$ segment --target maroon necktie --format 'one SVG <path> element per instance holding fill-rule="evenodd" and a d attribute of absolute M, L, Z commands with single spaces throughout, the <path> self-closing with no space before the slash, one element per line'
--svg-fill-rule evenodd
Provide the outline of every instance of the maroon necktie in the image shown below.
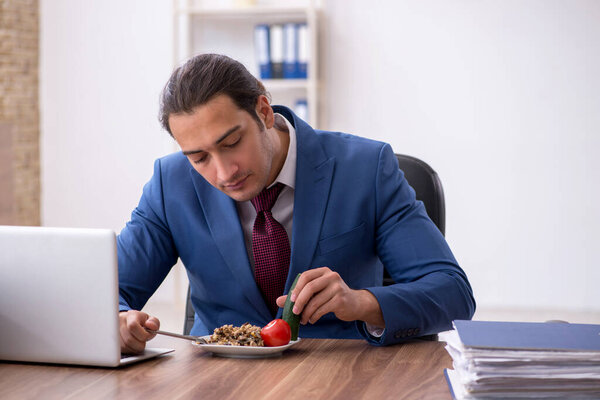
<path fill-rule="evenodd" d="M 275 301 L 283 292 L 290 264 L 290 246 L 286 231 L 282 225 L 273 218 L 271 210 L 284 185 L 278 182 L 270 188 L 264 190 L 251 201 L 257 212 L 252 234 L 252 250 L 255 264 L 254 271 L 255 279 L 273 315 L 275 315 L 278 308 Z"/>

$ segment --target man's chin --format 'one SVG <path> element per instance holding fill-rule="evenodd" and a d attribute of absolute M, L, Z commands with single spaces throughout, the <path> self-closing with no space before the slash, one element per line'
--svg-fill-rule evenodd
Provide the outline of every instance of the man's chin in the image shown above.
<path fill-rule="evenodd" d="M 242 202 L 251 200 L 253 197 L 246 195 L 239 194 L 235 193 L 226 193 L 229 197 L 238 202 Z"/>
<path fill-rule="evenodd" d="M 229 190 L 221 188 L 220 190 L 235 201 L 242 202 L 251 200 L 257 196 L 256 190 L 247 191 L 241 190 Z"/>

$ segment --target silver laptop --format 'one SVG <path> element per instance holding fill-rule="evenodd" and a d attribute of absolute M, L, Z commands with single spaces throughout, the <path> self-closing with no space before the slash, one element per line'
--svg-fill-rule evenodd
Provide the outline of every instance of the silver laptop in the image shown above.
<path fill-rule="evenodd" d="M 55 228 L 0 226 L 0 360 L 70 364 L 113 367 L 151 358 L 174 350 L 147 348 L 142 355 L 121 358 L 118 322 L 118 283 L 116 237 L 114 231 L 101 229 Z"/>

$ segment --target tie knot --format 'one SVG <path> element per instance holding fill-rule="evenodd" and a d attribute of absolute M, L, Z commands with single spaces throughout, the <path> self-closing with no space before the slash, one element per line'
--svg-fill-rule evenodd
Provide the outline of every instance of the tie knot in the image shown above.
<path fill-rule="evenodd" d="M 251 202 L 255 208 L 257 213 L 264 211 L 270 211 L 284 186 L 283 184 L 278 183 L 273 186 L 265 189 L 254 198 Z"/>

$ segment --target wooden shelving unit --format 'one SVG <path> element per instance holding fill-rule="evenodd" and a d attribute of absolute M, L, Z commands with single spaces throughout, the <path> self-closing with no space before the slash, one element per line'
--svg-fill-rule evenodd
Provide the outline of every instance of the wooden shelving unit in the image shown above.
<path fill-rule="evenodd" d="M 262 80 L 273 99 L 273 104 L 283 104 L 293 109 L 292 98 L 305 98 L 308 106 L 308 122 L 318 128 L 319 115 L 318 82 L 318 67 L 319 63 L 317 47 L 319 4 L 314 0 L 308 0 L 302 5 L 295 4 L 287 5 L 283 2 L 268 4 L 260 4 L 241 6 L 214 6 L 214 1 L 210 4 L 201 1 L 185 0 L 174 0 L 174 64 L 178 65 L 193 55 L 208 52 L 225 54 L 242 62 L 255 76 L 259 77 L 258 67 L 253 44 L 254 28 L 257 24 L 294 23 L 306 23 L 308 32 L 309 56 L 307 79 L 272 79 Z"/>

